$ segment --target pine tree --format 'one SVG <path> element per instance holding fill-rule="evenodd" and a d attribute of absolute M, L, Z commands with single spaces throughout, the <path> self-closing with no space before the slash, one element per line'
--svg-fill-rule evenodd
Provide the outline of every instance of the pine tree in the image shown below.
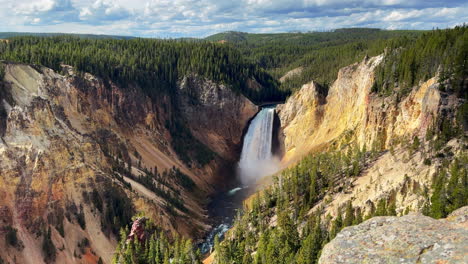
<path fill-rule="evenodd" d="M 431 197 L 430 217 L 431 216 L 437 219 L 445 217 L 446 215 L 447 200 L 445 188 L 445 182 L 446 174 L 445 170 L 442 170 L 436 180 L 434 184 L 434 191 Z"/>
<path fill-rule="evenodd" d="M 455 159 L 453 163 L 450 168 L 450 173 L 451 175 L 447 185 L 447 194 L 449 206 L 447 209 L 447 214 L 467 204 L 467 195 L 468 191 L 467 180 L 467 176 L 466 169 L 462 168 L 459 163 L 459 159 Z"/>
<path fill-rule="evenodd" d="M 387 209 L 387 215 L 391 216 L 395 216 L 397 215 L 396 208 L 396 202 L 394 199 L 389 205 Z"/>
<path fill-rule="evenodd" d="M 309 195 L 309 204 L 312 205 L 315 203 L 318 197 L 317 196 L 317 172 L 315 168 L 313 167 L 311 170 L 310 174 L 310 178 Z"/>
<path fill-rule="evenodd" d="M 338 233 L 341 229 L 343 225 L 342 215 L 340 209 L 337 214 L 337 216 L 333 222 L 331 226 L 331 228 L 329 236 L 329 240 L 332 240 Z"/>
<path fill-rule="evenodd" d="M 375 216 L 383 216 L 387 215 L 387 209 L 386 200 L 382 198 L 383 199 L 380 199 L 377 205 L 376 211 L 375 212 Z"/>
<path fill-rule="evenodd" d="M 353 224 L 354 218 L 354 211 L 351 200 L 350 202 L 349 200 L 346 206 L 345 214 L 345 218 L 343 222 L 343 226 L 345 227 L 350 226 Z"/>
<path fill-rule="evenodd" d="M 361 209 L 362 208 L 358 207 L 354 210 L 356 211 L 355 216 L 353 223 L 353 225 L 355 225 L 359 224 L 363 222 L 363 218 Z"/>

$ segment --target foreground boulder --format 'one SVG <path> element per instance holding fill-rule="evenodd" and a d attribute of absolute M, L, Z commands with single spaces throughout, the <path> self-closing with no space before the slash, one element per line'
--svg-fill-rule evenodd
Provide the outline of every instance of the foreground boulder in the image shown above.
<path fill-rule="evenodd" d="M 438 220 L 415 213 L 400 217 L 375 217 L 361 224 L 343 229 L 332 241 L 325 246 L 319 261 L 320 264 L 343 263 L 371 263 L 375 264 L 384 263 L 468 263 L 468 207 L 464 207 L 455 211 L 445 219 Z"/>

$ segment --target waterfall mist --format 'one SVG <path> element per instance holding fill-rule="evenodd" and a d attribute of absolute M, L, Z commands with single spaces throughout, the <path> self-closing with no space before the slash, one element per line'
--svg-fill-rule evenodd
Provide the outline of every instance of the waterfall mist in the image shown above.
<path fill-rule="evenodd" d="M 245 136 L 240 160 L 238 166 L 238 175 L 243 185 L 247 185 L 255 182 L 264 176 L 270 175 L 276 172 L 279 168 L 279 159 L 273 156 L 272 151 L 273 120 L 275 112 L 275 108 L 271 107 L 267 107 L 262 109 L 252 121 Z"/>

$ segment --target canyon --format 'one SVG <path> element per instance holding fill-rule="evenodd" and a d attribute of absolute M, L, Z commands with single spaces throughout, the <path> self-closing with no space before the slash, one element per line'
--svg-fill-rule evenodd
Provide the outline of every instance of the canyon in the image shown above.
<path fill-rule="evenodd" d="M 430 189 L 433 174 L 441 167 L 443 160 L 435 157 L 437 153 L 425 141 L 413 149 L 406 147 L 417 138 L 424 138 L 438 118 L 454 118 L 454 109 L 462 102 L 456 96 L 441 92 L 438 75 L 416 85 L 403 99 L 394 95 L 383 97 L 372 92 L 375 68 L 382 62 L 384 55 L 379 55 L 342 68 L 333 84 L 327 89 L 312 80 L 273 110 L 257 106 L 244 96 L 231 90 L 227 85 L 215 82 L 194 74 L 179 79 L 176 100 L 164 94 L 152 99 L 134 84 L 124 88 L 87 73 L 78 73 L 73 67 L 65 65 L 60 73 L 44 67 L 5 62 L 6 69 L 0 98 L 5 115 L 0 117 L 0 224 L 6 234 L 7 228 L 16 228 L 20 246 L 9 247 L 4 240 L 0 240 L 0 256 L 8 262 L 35 263 L 43 259 L 41 245 L 44 234 L 51 230 L 51 240 L 58 249 L 56 263 L 96 263 L 100 257 L 104 263 L 110 263 L 116 246 L 118 229 L 129 225 L 134 213 L 143 212 L 167 233 L 175 232 L 200 241 L 213 226 L 207 209 L 209 197 L 229 190 L 235 180 L 237 165 L 249 126 L 255 123 L 254 117 L 267 113 L 271 124 L 265 132 L 271 141 L 278 140 L 277 162 L 265 166 L 274 169 L 261 180 L 267 187 L 275 170 L 289 168 L 311 153 L 333 150 L 373 149 L 379 152 L 357 177 L 345 178 L 328 190 L 325 195 L 308 214 L 321 210 L 324 220 L 326 215 L 333 217 L 350 201 L 363 212 L 370 212 L 381 199 L 392 197 L 399 215 L 406 210 L 421 211 L 426 195 L 423 190 Z M 175 117 L 184 132 L 181 137 L 190 136 L 196 146 L 202 146 L 204 152 L 200 154 L 187 150 L 188 157 L 182 158 L 176 150 L 175 136 L 168 123 Z M 177 172 L 187 176 L 195 185 L 188 189 L 176 176 L 161 180 L 158 186 L 169 196 L 163 197 L 139 181 L 146 175 L 181 175 Z M 466 152 L 466 143 L 454 138 L 443 146 L 456 156 Z M 126 207 L 110 209 L 115 199 Z M 277 215 L 272 215 L 269 222 L 274 226 Z M 429 156 L 433 160 L 429 165 L 424 162 Z M 80 246 L 84 238 L 90 243 Z M 275 117 L 280 121 L 273 126 Z"/>
<path fill-rule="evenodd" d="M 4 240 L 0 240 L 1 256 L 6 261 L 18 261 L 22 263 L 39 263 L 42 258 L 42 238 L 51 224 L 51 239 L 58 249 L 56 263 L 87 263 L 97 261 L 100 256 L 105 263 L 110 263 L 117 242 L 116 231 L 130 221 L 133 213 L 142 211 L 167 232 L 177 232 L 188 237 L 199 238 L 209 229 L 208 215 L 204 208 L 208 197 L 213 194 L 227 182 L 222 173 L 230 170 L 227 165 L 238 159 L 243 130 L 247 123 L 257 113 L 257 107 L 243 96 L 233 92 L 227 87 L 194 75 L 183 78 L 179 84 L 178 101 L 180 112 L 178 117 L 195 138 L 207 146 L 213 157 L 208 163 L 202 165 L 194 161 L 189 164 L 180 160 L 173 148 L 173 136 L 166 126 L 166 122 L 174 115 L 169 97 L 163 95 L 155 102 L 142 93 L 138 87 L 128 87 L 124 90 L 116 84 L 106 82 L 90 74 L 78 75 L 72 67 L 63 64 L 63 70 L 60 74 L 48 68 L 7 62 L 1 97 L 5 114 L 1 119 L 0 165 L 1 221 L 2 228 L 15 228 L 22 245 L 16 248 L 7 246 Z M 195 189 L 187 190 L 173 179 L 166 179 L 161 188 L 182 203 L 182 207 L 170 208 L 170 202 L 137 181 L 139 177 L 155 171 L 162 173 L 175 169 L 185 174 L 196 184 Z M 126 206 L 111 211 L 115 199 Z M 85 238 L 90 243 L 83 249 L 78 246 Z M 128 166 L 133 179 L 125 170 Z M 100 202 L 96 208 L 93 198 Z"/>
<path fill-rule="evenodd" d="M 358 224 L 364 216 L 371 217 L 388 205 L 392 209 L 383 213 L 404 216 L 409 212 L 419 212 L 401 220 L 418 222 L 411 230 L 408 238 L 397 234 L 405 232 L 404 225 L 393 219 L 368 220 L 354 229 L 361 230 L 355 242 L 347 242 L 344 236 L 353 239 L 348 229 L 342 230 L 324 251 L 319 263 L 361 263 L 364 257 L 373 263 L 383 263 L 392 256 L 383 249 L 377 253 L 380 244 L 388 235 L 407 242 L 406 248 L 417 248 L 420 244 L 429 243 L 430 238 L 419 240 L 410 240 L 412 233 L 431 231 L 423 228 L 426 218 L 420 212 L 427 213 L 428 199 L 434 196 L 437 176 L 455 160 L 466 161 L 466 142 L 461 138 L 453 138 L 435 147 L 433 129 L 442 119 L 453 120 L 457 117 L 455 111 L 464 101 L 454 95 L 443 91 L 439 76 L 435 76 L 419 83 L 402 96 L 397 93 L 385 97 L 372 91 L 375 69 L 383 60 L 384 54 L 373 57 L 365 57 L 362 61 L 340 69 L 337 78 L 329 88 L 322 87 L 314 81 L 304 85 L 284 103 L 275 106 L 281 124 L 278 131 L 282 155 L 280 166 L 285 170 L 272 177 L 265 177 L 262 181 L 261 191 L 247 200 L 244 214 L 227 234 L 227 244 L 216 249 L 223 255 L 212 254 L 204 263 L 224 263 L 226 256 L 236 256 L 235 247 L 239 247 L 244 261 L 249 258 L 266 261 L 264 256 L 270 253 L 275 256 L 274 245 L 278 243 L 277 235 L 287 239 L 290 229 L 285 234 L 283 229 L 290 228 L 282 210 L 297 223 L 294 232 L 303 233 L 318 221 L 322 223 L 321 229 L 330 229 L 330 239 L 334 238 L 334 226 L 341 225 L 344 212 L 353 219 L 355 213 L 359 215 Z M 332 162 L 329 166 L 338 168 L 337 174 L 325 190 L 319 190 L 324 193 L 305 214 L 297 208 L 305 201 L 291 199 L 280 205 L 285 192 L 296 192 L 301 180 L 297 175 L 303 174 L 305 178 L 319 177 L 306 170 L 314 166 L 307 162 L 314 158 L 320 163 L 330 162 L 322 153 L 330 153 Z M 454 240 L 456 253 L 447 255 L 440 251 L 428 253 L 427 261 L 437 258 L 450 263 L 458 263 L 466 244 L 466 225 L 462 224 L 456 227 L 462 234 Z M 385 221 L 396 223 L 381 233 L 373 232 L 371 227 L 385 225 Z M 242 242 L 253 232 L 257 244 L 242 247 Z M 345 164 L 356 157 L 360 157 L 349 167 L 340 167 L 344 159 Z M 367 238 L 374 236 L 374 245 L 365 246 Z M 408 259 L 408 263 L 420 263 L 417 256 Z M 466 217 L 466 209 L 453 213 L 460 214 L 462 220 Z M 279 263 L 283 263 L 288 255 L 280 255 Z M 395 242 L 394 250 L 405 251 Z M 456 175 L 457 165 L 453 165 L 451 174 Z M 437 236 L 444 236 L 442 230 Z M 312 234 L 322 239 L 320 235 Z"/>

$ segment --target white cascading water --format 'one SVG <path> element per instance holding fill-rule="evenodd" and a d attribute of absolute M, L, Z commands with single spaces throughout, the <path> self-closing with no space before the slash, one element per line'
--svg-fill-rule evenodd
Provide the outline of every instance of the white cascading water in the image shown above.
<path fill-rule="evenodd" d="M 242 185 L 232 189 L 226 193 L 221 194 L 214 202 L 213 206 L 219 210 L 215 215 L 222 218 L 215 228 L 213 228 L 206 238 L 205 242 L 200 245 L 201 252 L 204 254 L 212 251 L 214 240 L 216 236 L 223 238 L 226 231 L 231 227 L 235 212 L 238 208 L 242 208 L 242 203 L 255 188 L 247 187 L 255 182 L 263 176 L 274 174 L 279 168 L 279 161 L 272 154 L 272 142 L 273 124 L 275 108 L 269 107 L 263 108 L 251 122 L 247 132 L 245 136 L 240 160 L 238 166 L 238 175 L 241 181 Z"/>
<path fill-rule="evenodd" d="M 275 111 L 275 108 L 267 107 L 262 109 L 252 121 L 245 136 L 239 164 L 239 173 L 240 179 L 243 185 L 247 185 L 253 183 L 264 176 L 274 174 L 278 169 L 278 160 L 272 155 L 272 143 L 273 123 Z"/>

